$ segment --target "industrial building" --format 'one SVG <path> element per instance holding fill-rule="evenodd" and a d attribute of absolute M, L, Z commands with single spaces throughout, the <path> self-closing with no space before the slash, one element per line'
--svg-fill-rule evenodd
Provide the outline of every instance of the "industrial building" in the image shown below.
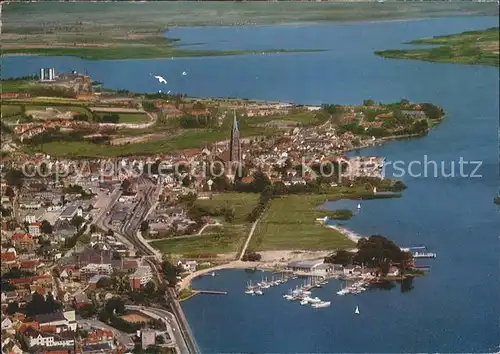
<path fill-rule="evenodd" d="M 40 81 L 55 81 L 55 77 L 56 77 L 54 68 L 41 68 L 40 71 Z"/>

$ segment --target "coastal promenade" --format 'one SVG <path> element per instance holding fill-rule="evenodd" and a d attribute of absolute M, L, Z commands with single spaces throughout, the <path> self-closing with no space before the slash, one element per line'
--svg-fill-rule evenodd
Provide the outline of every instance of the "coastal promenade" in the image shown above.
<path fill-rule="evenodd" d="M 237 260 L 224 264 L 208 268 L 196 271 L 183 278 L 179 284 L 179 290 L 185 289 L 189 287 L 192 280 L 200 276 L 220 270 L 227 269 L 241 269 L 252 268 L 257 267 L 263 263 L 259 262 L 245 262 L 238 260 Z"/>

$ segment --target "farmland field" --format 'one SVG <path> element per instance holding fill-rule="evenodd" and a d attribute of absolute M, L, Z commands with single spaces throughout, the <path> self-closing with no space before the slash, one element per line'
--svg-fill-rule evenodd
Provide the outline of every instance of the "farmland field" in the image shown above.
<path fill-rule="evenodd" d="M 322 217 L 329 214 L 316 208 L 321 204 L 325 202 L 326 195 L 288 195 L 271 200 L 270 207 L 258 225 L 249 247 L 251 250 L 292 250 L 296 249 L 305 250 L 319 250 L 352 248 L 354 243 L 338 232 L 332 229 L 326 227 L 316 221 L 316 218 Z"/>

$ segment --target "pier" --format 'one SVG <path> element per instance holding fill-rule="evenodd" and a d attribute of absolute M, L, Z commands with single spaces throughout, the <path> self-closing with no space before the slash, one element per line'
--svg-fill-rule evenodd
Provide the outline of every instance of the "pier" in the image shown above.
<path fill-rule="evenodd" d="M 206 294 L 223 295 L 227 295 L 228 293 L 227 291 L 209 290 L 196 290 L 197 293 L 202 294 Z"/>
<path fill-rule="evenodd" d="M 417 252 L 413 253 L 413 258 L 417 259 L 420 258 L 436 258 L 437 254 L 432 252 Z"/>

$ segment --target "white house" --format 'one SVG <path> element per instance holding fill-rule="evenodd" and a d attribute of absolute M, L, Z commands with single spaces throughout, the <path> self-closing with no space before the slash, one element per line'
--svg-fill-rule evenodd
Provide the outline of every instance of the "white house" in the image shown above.
<path fill-rule="evenodd" d="M 13 322 L 11 321 L 9 317 L 5 317 L 1 322 L 1 331 L 6 330 L 12 327 Z"/>
<path fill-rule="evenodd" d="M 30 224 L 34 223 L 38 220 L 36 220 L 36 216 L 34 215 L 29 214 L 25 216 L 25 221 Z"/>
<path fill-rule="evenodd" d="M 69 311 L 49 313 L 50 314 L 43 314 L 34 316 L 34 320 L 39 323 L 40 327 L 49 326 L 56 326 L 56 334 L 68 331 L 76 331 L 77 325 L 74 309 Z"/>
<path fill-rule="evenodd" d="M 68 331 L 57 334 L 41 332 L 31 327 L 24 332 L 24 336 L 26 343 L 30 348 L 35 346 L 50 347 L 58 346 L 59 347 L 67 347 L 74 346 L 75 340 L 75 332 Z"/>
<path fill-rule="evenodd" d="M 390 267 L 388 272 L 387 275 L 390 276 L 396 276 L 400 274 L 398 273 L 400 273 L 398 268 L 393 266 L 391 267 Z"/>
<path fill-rule="evenodd" d="M 28 227 L 28 231 L 32 236 L 37 237 L 41 235 L 41 234 L 40 226 L 41 224 L 37 222 L 32 222 Z"/>

